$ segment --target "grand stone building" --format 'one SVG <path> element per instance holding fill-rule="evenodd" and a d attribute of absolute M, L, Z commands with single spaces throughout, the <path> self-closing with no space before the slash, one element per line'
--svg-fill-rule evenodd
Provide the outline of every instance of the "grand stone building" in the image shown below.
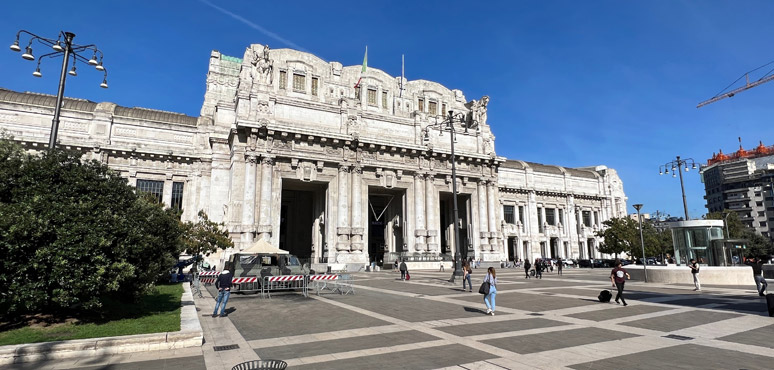
<path fill-rule="evenodd" d="M 390 261 L 399 255 L 420 255 L 434 259 L 454 253 L 452 197 L 458 198 L 461 247 L 467 256 L 490 261 L 518 258 L 556 257 L 577 258 L 601 257 L 595 248 L 600 241 L 594 234 L 606 218 L 626 216 L 626 196 L 616 171 L 605 167 L 571 168 L 512 160 L 496 155 L 495 139 L 485 113 L 489 97 L 468 101 L 460 90 L 452 90 L 432 81 L 409 81 L 370 67 L 361 77 L 361 67 L 325 61 L 309 53 L 254 44 L 247 48 L 242 59 L 211 52 L 204 102 L 199 117 L 142 108 L 132 108 L 71 98 L 65 99 L 59 135 L 60 145 L 82 151 L 85 157 L 104 161 L 139 189 L 155 194 L 165 205 L 182 209 L 184 220 L 193 220 L 202 209 L 214 220 L 226 224 L 238 250 L 261 238 L 314 263 L 364 264 L 372 260 Z M 0 90 L 0 126 L 31 151 L 46 148 L 55 98 L 49 95 Z M 452 192 L 450 133 L 441 126 L 449 111 L 464 113 L 465 119 L 454 124 L 458 194 Z M 216 264 L 233 251 L 222 251 L 210 260 Z"/>

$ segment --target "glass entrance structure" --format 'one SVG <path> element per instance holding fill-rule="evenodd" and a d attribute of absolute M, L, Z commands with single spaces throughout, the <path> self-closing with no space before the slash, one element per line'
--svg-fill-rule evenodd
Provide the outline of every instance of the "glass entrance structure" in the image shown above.
<path fill-rule="evenodd" d="M 672 233 L 676 263 L 679 265 L 685 265 L 692 259 L 696 259 L 699 263 L 714 266 L 720 265 L 722 261 L 718 259 L 718 255 L 722 255 L 722 250 L 719 254 L 715 249 L 722 248 L 722 242 L 724 238 L 723 227 L 724 225 L 722 220 L 688 220 L 688 221 L 669 222 Z"/>

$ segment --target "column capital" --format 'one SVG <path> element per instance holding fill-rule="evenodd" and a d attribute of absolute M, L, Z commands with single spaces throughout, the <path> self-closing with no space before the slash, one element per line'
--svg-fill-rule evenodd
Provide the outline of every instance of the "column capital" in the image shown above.
<path fill-rule="evenodd" d="M 349 164 L 345 163 L 340 163 L 338 169 L 339 172 L 349 172 L 350 166 Z"/>
<path fill-rule="evenodd" d="M 247 152 L 244 154 L 245 160 L 247 163 L 256 164 L 258 160 L 258 156 L 256 153 L 252 152 Z"/>
<path fill-rule="evenodd" d="M 271 155 L 262 155 L 261 158 L 261 163 L 265 165 L 273 165 L 275 160 L 275 157 Z"/>

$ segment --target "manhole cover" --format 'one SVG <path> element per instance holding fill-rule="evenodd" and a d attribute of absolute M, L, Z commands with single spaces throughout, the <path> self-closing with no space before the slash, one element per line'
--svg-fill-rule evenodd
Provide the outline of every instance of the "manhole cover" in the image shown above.
<path fill-rule="evenodd" d="M 695 338 L 691 337 L 683 336 L 679 335 L 672 334 L 664 336 L 666 338 L 667 338 L 679 340 L 691 340 Z"/>
<path fill-rule="evenodd" d="M 231 344 L 233 345 L 215 346 L 213 347 L 214 351 L 221 351 L 237 349 L 239 348 L 239 345 L 237 344 Z"/>

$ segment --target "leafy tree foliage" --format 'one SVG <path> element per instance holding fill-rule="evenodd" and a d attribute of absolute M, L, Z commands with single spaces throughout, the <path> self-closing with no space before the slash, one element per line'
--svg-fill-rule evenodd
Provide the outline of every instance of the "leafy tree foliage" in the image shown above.
<path fill-rule="evenodd" d="M 725 218 L 728 231 L 731 239 L 742 239 L 747 240 L 745 252 L 745 257 L 759 257 L 774 254 L 774 245 L 771 240 L 755 232 L 755 230 L 745 226 L 741 221 L 737 213 L 732 211 L 716 212 L 707 214 L 706 218 L 723 220 Z"/>
<path fill-rule="evenodd" d="M 726 237 L 733 239 L 738 239 L 745 238 L 745 231 L 749 229 L 743 224 L 739 217 L 737 213 L 733 211 L 728 211 L 724 212 L 716 212 L 708 213 L 705 217 L 706 219 L 721 220 L 725 220 L 726 228 L 727 226 L 729 236 Z"/>
<path fill-rule="evenodd" d="M 639 246 L 639 236 L 636 222 L 629 218 L 612 218 L 603 222 L 603 229 L 596 232 L 597 236 L 601 237 L 605 240 L 597 247 L 601 253 L 614 254 L 617 258 L 620 253 L 630 253 L 633 246 Z"/>
<path fill-rule="evenodd" d="M 59 311 L 63 309 L 91 310 L 101 307 L 103 297 L 112 296 L 125 300 L 136 298 L 153 285 L 174 263 L 181 250 L 182 225 L 174 212 L 135 193 L 134 188 L 116 173 L 97 161 L 81 161 L 81 153 L 57 150 L 39 155 L 29 154 L 13 142 L 0 138 L 0 254 L 3 258 L 0 262 L 0 311 L 13 314 Z"/>
<path fill-rule="evenodd" d="M 195 223 L 189 222 L 185 223 L 185 230 L 183 238 L 185 253 L 197 257 L 203 254 L 207 255 L 220 249 L 224 249 L 235 246 L 229 236 L 228 232 L 224 229 L 225 225 L 222 223 L 217 223 L 210 221 L 207 215 L 204 211 L 199 211 L 198 216 L 198 221 Z M 194 264 L 194 272 L 197 264 Z"/>

